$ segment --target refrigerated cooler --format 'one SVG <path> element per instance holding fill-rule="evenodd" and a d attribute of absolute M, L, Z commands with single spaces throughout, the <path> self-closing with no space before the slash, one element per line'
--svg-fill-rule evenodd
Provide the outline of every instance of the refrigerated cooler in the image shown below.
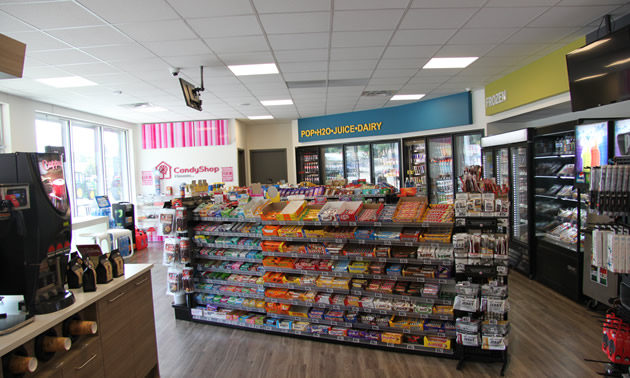
<path fill-rule="evenodd" d="M 397 188 L 401 188 L 400 155 L 400 141 L 388 141 L 384 142 L 371 143 L 371 149 L 373 172 L 373 183 L 386 183 Z"/>
<path fill-rule="evenodd" d="M 585 225 L 586 207 L 586 198 L 575 185 L 576 165 L 576 144 L 575 122 L 569 122 L 538 129 L 534 138 L 534 202 L 536 257 L 536 280 L 572 299 L 576 300 L 580 298 L 582 291 L 583 252 L 580 229 Z"/>
<path fill-rule="evenodd" d="M 453 169 L 453 159 L 452 136 L 446 136 L 428 137 L 427 145 L 428 151 L 429 197 L 429 203 L 434 204 L 452 204 L 454 197 L 453 182 L 454 184 Z"/>
<path fill-rule="evenodd" d="M 371 182 L 371 166 L 370 143 L 360 144 L 344 145 L 345 167 L 346 177 L 349 182 L 362 179 L 367 182 Z"/>
<path fill-rule="evenodd" d="M 404 139 L 403 142 L 404 150 L 403 154 L 405 171 L 405 183 L 410 182 L 417 188 L 417 195 L 422 196 L 427 196 L 428 192 L 427 181 L 427 166 L 426 143 L 425 138 L 414 138 L 412 139 Z"/>
<path fill-rule="evenodd" d="M 343 147 L 342 145 L 337 145 L 335 146 L 325 146 L 321 148 L 321 155 L 323 171 L 324 184 L 330 180 L 334 180 L 340 177 L 343 178 L 344 174 Z"/>
<path fill-rule="evenodd" d="M 482 133 L 478 132 L 466 134 L 458 134 L 454 135 L 455 153 L 454 152 L 455 176 L 457 183 L 457 191 L 462 193 L 462 182 L 458 178 L 462 176 L 466 167 L 475 166 L 481 166 L 482 162 L 481 147 L 481 143 Z"/>
<path fill-rule="evenodd" d="M 530 128 L 481 138 L 481 144 L 483 151 L 482 155 L 484 160 L 484 178 L 494 179 L 496 183 L 509 190 L 510 202 L 512 207 L 510 223 L 509 262 L 513 268 L 530 277 L 534 270 L 532 251 L 533 250 L 532 221 L 533 211 L 531 207 L 532 200 L 531 193 L 531 156 L 533 132 Z"/>
<path fill-rule="evenodd" d="M 319 149 L 318 145 L 311 147 L 300 147 L 296 148 L 297 170 L 297 182 L 309 182 L 318 185 L 320 184 L 320 172 Z"/>

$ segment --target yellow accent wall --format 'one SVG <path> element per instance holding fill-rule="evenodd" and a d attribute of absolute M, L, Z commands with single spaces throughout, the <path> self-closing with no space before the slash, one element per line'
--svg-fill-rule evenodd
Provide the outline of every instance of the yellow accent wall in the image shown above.
<path fill-rule="evenodd" d="M 585 45 L 585 36 L 532 63 L 517 70 L 485 86 L 485 94 L 486 98 L 505 91 L 505 100 L 493 106 L 486 106 L 486 115 L 492 115 L 549 97 L 569 91 L 568 78 L 565 55 L 569 52 Z"/>

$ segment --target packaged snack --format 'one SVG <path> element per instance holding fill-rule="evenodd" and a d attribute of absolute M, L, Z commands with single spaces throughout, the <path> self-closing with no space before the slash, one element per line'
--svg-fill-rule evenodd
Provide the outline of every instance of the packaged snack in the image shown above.
<path fill-rule="evenodd" d="M 456 342 L 461 345 L 470 346 L 476 347 L 480 345 L 480 335 L 477 333 L 465 333 L 457 330 L 456 335 Z"/>
<path fill-rule="evenodd" d="M 424 339 L 424 346 L 426 347 L 444 349 L 450 349 L 450 340 L 451 339 L 434 336 L 425 336 Z"/>
<path fill-rule="evenodd" d="M 349 337 L 359 339 L 364 339 L 366 336 L 366 331 L 362 330 L 353 329 L 349 329 L 347 335 Z"/>
<path fill-rule="evenodd" d="M 175 221 L 176 209 L 160 209 L 159 220 L 158 235 L 163 236 L 171 236 L 175 235 Z"/>
<path fill-rule="evenodd" d="M 348 330 L 347 328 L 337 327 L 333 327 L 329 330 L 329 334 L 332 336 L 347 336 Z"/>
<path fill-rule="evenodd" d="M 183 293 L 182 276 L 182 270 L 173 267 L 169 267 L 167 273 L 167 294 L 174 295 L 179 295 Z"/>
<path fill-rule="evenodd" d="M 179 241 L 179 261 L 181 264 L 185 264 L 190 263 L 191 259 L 191 250 L 190 239 L 186 237 L 182 237 Z"/>
<path fill-rule="evenodd" d="M 178 239 L 174 238 L 167 238 L 164 242 L 163 264 L 168 266 L 172 265 L 177 262 L 179 262 L 179 244 Z"/>
<path fill-rule="evenodd" d="M 392 344 L 401 344 L 403 335 L 399 333 L 387 332 L 383 332 L 381 335 L 381 341 L 385 343 Z"/>
<path fill-rule="evenodd" d="M 193 281 L 193 277 L 194 269 L 191 267 L 185 267 L 182 271 L 182 277 L 183 289 L 185 293 L 191 293 L 195 292 L 194 282 Z"/>
<path fill-rule="evenodd" d="M 306 322 L 298 321 L 297 322 L 293 322 L 292 329 L 295 331 L 307 332 L 309 327 L 310 323 Z"/>

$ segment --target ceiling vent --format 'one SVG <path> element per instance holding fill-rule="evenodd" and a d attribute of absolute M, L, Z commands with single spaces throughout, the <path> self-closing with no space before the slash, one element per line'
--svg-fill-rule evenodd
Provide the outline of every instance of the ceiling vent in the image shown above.
<path fill-rule="evenodd" d="M 150 103 L 147 102 L 141 103 L 123 104 L 118 106 L 131 110 L 136 110 L 148 108 L 153 107 L 155 106 Z"/>
<path fill-rule="evenodd" d="M 287 81 L 286 83 L 288 88 L 292 89 L 301 88 L 317 88 L 336 87 L 346 87 L 361 86 L 365 86 L 370 79 L 365 78 L 363 79 L 349 79 L 327 80 L 321 80 L 299 81 Z"/>
<path fill-rule="evenodd" d="M 382 97 L 391 96 L 396 92 L 392 90 L 374 90 L 372 91 L 365 91 L 360 95 L 363 97 Z"/>

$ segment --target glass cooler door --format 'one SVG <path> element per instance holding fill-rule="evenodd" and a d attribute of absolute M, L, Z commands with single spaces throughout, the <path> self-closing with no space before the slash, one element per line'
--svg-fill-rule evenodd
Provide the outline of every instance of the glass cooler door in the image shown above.
<path fill-rule="evenodd" d="M 323 152 L 322 155 L 323 159 L 322 163 L 324 168 L 325 178 L 325 182 L 332 180 L 337 179 L 337 177 L 344 177 L 343 154 L 342 150 L 342 146 L 329 146 L 322 148 Z"/>
<path fill-rule="evenodd" d="M 314 184 L 320 184 L 319 156 L 318 152 L 319 148 L 301 148 L 297 150 L 298 168 L 298 182 L 310 182 Z"/>
<path fill-rule="evenodd" d="M 496 161 L 497 173 L 496 180 L 497 184 L 502 185 L 509 187 L 510 185 L 509 156 L 508 152 L 508 148 L 501 148 L 496 150 Z"/>
<path fill-rule="evenodd" d="M 452 145 L 452 139 L 449 135 L 445 137 L 439 137 L 429 138 L 428 143 L 429 152 L 428 156 L 429 160 L 430 192 L 430 197 L 429 199 L 431 204 L 449 204 L 453 203 L 454 192 L 453 191 L 453 168 Z"/>
<path fill-rule="evenodd" d="M 455 177 L 458 178 L 463 175 L 466 167 L 473 166 L 481 166 L 481 134 L 470 134 L 468 135 L 457 135 L 454 137 L 455 145 Z M 462 189 L 461 180 L 457 179 L 457 191 L 461 193 Z"/>
<path fill-rule="evenodd" d="M 424 139 L 415 139 L 417 140 L 404 141 L 407 165 L 406 177 L 416 186 L 418 195 L 423 196 L 427 195 L 426 161 L 426 144 Z"/>
<path fill-rule="evenodd" d="M 495 169 L 494 156 L 494 152 L 493 148 L 483 149 L 482 155 L 483 177 L 485 179 L 490 179 L 495 178 L 495 174 L 494 169 Z"/>
<path fill-rule="evenodd" d="M 365 179 L 368 183 L 371 177 L 370 156 L 370 148 L 369 144 L 363 144 L 359 145 L 348 145 L 344 146 L 345 163 L 346 171 L 346 176 L 349 182 L 360 179 Z"/>
<path fill-rule="evenodd" d="M 528 205 L 529 207 L 527 192 L 527 147 L 511 147 L 510 151 L 512 159 L 512 191 L 513 221 L 512 229 L 513 235 L 513 239 L 528 244 Z"/>
<path fill-rule="evenodd" d="M 400 163 L 399 142 L 389 142 L 385 143 L 376 143 L 372 144 L 372 155 L 374 171 L 374 183 L 385 182 L 397 188 L 400 188 Z"/>

